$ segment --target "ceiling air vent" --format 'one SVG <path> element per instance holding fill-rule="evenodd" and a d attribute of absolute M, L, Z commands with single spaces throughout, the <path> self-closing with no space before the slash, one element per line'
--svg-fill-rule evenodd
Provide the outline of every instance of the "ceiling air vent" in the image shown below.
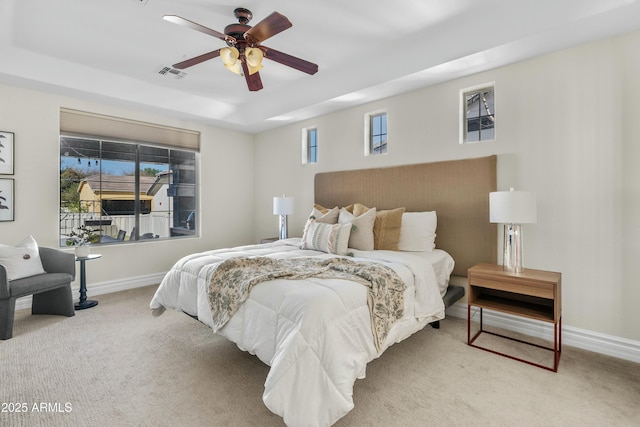
<path fill-rule="evenodd" d="M 172 76 L 176 78 L 176 79 L 180 79 L 186 76 L 188 74 L 187 73 L 181 70 L 168 66 L 163 66 L 158 72 L 159 74 L 168 76 Z"/>

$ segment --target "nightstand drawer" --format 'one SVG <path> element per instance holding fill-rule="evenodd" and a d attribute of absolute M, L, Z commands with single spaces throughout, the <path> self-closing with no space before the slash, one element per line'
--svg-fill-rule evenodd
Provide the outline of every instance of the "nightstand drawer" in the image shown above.
<path fill-rule="evenodd" d="M 491 289 L 506 291 L 513 293 L 535 296 L 542 298 L 555 299 L 556 283 L 552 283 L 529 280 L 525 278 L 509 277 L 510 278 L 494 277 L 489 278 L 478 275 L 469 275 L 469 281 L 470 285 Z"/>
<path fill-rule="evenodd" d="M 518 315 L 548 322 L 555 322 L 554 309 L 554 299 L 543 298 L 517 293 L 486 288 L 470 286 L 469 304 L 471 305 L 484 308 Z"/>

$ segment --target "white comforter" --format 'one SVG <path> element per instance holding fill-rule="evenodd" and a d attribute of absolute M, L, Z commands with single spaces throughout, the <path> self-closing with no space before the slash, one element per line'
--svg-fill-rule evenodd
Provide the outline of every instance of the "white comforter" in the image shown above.
<path fill-rule="evenodd" d="M 375 349 L 367 300 L 367 287 L 357 283 L 339 279 L 274 280 L 257 284 L 251 292 L 249 298 L 219 333 L 237 344 L 240 349 L 254 354 L 271 367 L 265 383 L 263 401 L 271 411 L 281 416 L 288 426 L 330 426 L 354 407 L 352 396 L 355 379 L 364 377 L 367 363 L 377 357 L 390 345 L 404 339 L 430 322 L 444 318 L 444 307 L 441 296 L 453 267 L 453 260 L 446 252 L 437 250 L 430 253 L 412 253 L 385 251 L 353 251 L 355 258 L 383 263 L 394 269 L 407 285 L 404 317 L 394 325 L 379 352 Z M 237 256 L 263 256 L 286 258 L 317 256 L 322 257 L 334 256 L 319 252 L 300 249 L 300 240 L 295 238 L 274 243 L 208 251 L 187 256 L 178 261 L 166 275 L 151 302 L 150 307 L 157 314 L 168 308 L 184 311 L 211 327 L 212 321 L 206 290 L 214 267 L 224 259 Z"/>

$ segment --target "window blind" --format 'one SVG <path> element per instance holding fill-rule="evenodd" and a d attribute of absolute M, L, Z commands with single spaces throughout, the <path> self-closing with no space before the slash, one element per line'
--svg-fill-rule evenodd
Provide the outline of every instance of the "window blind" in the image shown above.
<path fill-rule="evenodd" d="M 200 132 L 133 120 L 71 109 L 61 108 L 60 113 L 60 132 L 64 134 L 110 138 L 114 138 L 133 141 L 146 142 L 169 147 L 186 149 L 199 152 L 200 140 Z"/>

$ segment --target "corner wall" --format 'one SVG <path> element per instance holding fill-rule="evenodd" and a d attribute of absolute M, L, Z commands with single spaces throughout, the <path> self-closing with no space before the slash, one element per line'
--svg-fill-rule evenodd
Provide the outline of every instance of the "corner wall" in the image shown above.
<path fill-rule="evenodd" d="M 15 176 L 4 175 L 0 177 L 15 179 L 15 222 L 0 222 L 0 243 L 16 245 L 31 233 L 41 246 L 57 247 L 59 243 L 58 231 L 59 181 L 59 109 L 63 107 L 201 131 L 201 144 L 199 173 L 200 237 L 103 246 L 96 246 L 92 251 L 102 253 L 102 258 L 87 264 L 88 288 L 91 295 L 91 285 L 116 283 L 121 287 L 127 282 L 143 285 L 155 283 L 181 256 L 200 250 L 253 243 L 253 136 L 198 124 L 58 96 L 41 92 L 0 85 L 0 130 L 15 133 Z"/>
<path fill-rule="evenodd" d="M 271 197 L 285 193 L 296 198 L 296 213 L 289 218 L 290 235 L 300 235 L 313 202 L 313 178 L 316 172 L 386 166 L 484 156 L 498 154 L 498 190 L 506 190 L 510 187 L 537 192 L 538 223 L 524 226 L 525 267 L 563 272 L 563 325 L 633 340 L 640 340 L 640 311 L 635 306 L 640 298 L 640 169 L 636 165 L 640 155 L 636 125 L 640 112 L 640 57 L 640 33 L 632 33 L 492 70 L 262 133 L 256 136 L 255 161 L 255 240 L 277 235 L 278 219 L 272 214 Z M 458 144 L 459 90 L 491 81 L 495 82 L 497 127 L 495 142 L 462 145 Z M 367 157 L 363 155 L 363 114 L 386 107 L 388 114 L 389 150 L 387 155 Z M 319 164 L 301 165 L 301 129 L 310 126 L 318 127 Z"/>

